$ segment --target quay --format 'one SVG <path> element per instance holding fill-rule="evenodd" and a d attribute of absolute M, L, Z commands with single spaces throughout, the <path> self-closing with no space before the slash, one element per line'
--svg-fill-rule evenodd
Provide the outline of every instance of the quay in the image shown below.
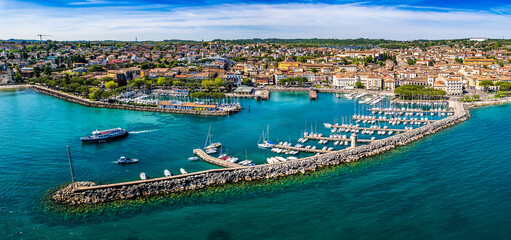
<path fill-rule="evenodd" d="M 352 140 L 351 138 L 347 139 L 337 138 L 325 137 L 321 137 L 305 136 L 304 138 L 312 140 L 320 140 L 337 141 L 347 141 L 351 142 Z M 378 140 L 362 139 L 358 139 L 357 137 L 356 141 L 360 143 L 368 143 L 373 142 Z"/>
<path fill-rule="evenodd" d="M 422 120 L 416 119 L 418 120 L 400 119 L 379 119 L 374 117 L 368 118 L 363 117 L 353 116 L 353 120 L 366 120 L 382 122 L 398 121 L 403 122 L 414 122 L 431 123 L 437 121 L 435 120 Z"/>
<path fill-rule="evenodd" d="M 201 149 L 194 149 L 193 152 L 193 154 L 197 155 L 197 156 L 205 161 L 213 164 L 219 166 L 227 168 L 234 168 L 245 167 L 234 163 L 228 162 L 218 158 L 213 157 L 207 154 Z"/>
<path fill-rule="evenodd" d="M 399 132 L 403 132 L 411 130 L 412 129 L 395 129 L 375 128 L 365 127 L 347 126 L 337 125 L 333 125 L 332 129 L 333 128 L 341 128 L 357 130 L 366 130 L 383 131 L 390 131 Z"/>
<path fill-rule="evenodd" d="M 332 151 L 317 149 L 311 149 L 301 148 L 289 146 L 279 145 L 281 144 L 274 146 L 277 148 L 293 150 L 298 151 L 312 153 L 325 153 L 334 152 Z"/>
<path fill-rule="evenodd" d="M 369 109 L 369 111 L 376 112 L 404 112 L 423 113 L 454 113 L 454 111 L 448 110 L 430 110 L 412 109 L 405 109 L 405 110 L 397 108 L 393 109 L 383 108 L 378 108 L 377 107 Z"/>

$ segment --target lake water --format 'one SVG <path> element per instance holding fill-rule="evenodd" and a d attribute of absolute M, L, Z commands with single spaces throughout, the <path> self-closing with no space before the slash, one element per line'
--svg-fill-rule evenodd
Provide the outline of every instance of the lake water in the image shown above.
<path fill-rule="evenodd" d="M 239 100 L 246 109 L 237 114 L 226 117 L 195 116 L 90 108 L 61 100 L 29 90 L 0 91 L 0 239 L 284 239 L 432 239 L 507 239 L 511 233 L 511 221 L 508 216 L 511 211 L 511 131 L 507 125 L 511 115 L 511 104 L 472 110 L 472 119 L 409 145 L 361 162 L 323 170 L 309 176 L 293 177 L 258 185 L 241 187 L 231 186 L 224 190 L 191 200 L 146 207 L 142 206 L 128 209 L 121 214 L 106 214 L 70 221 L 44 213 L 41 201 L 42 193 L 70 179 L 66 145 L 70 145 L 76 179 L 97 181 L 99 175 L 102 183 L 136 180 L 140 172 L 155 177 L 163 176 L 164 168 L 177 174 L 180 167 L 192 172 L 218 167 L 201 161 L 191 162 L 187 160 L 194 148 L 203 147 L 209 126 L 213 128 L 214 140 L 221 141 L 224 146 L 223 151 L 242 159 L 246 157 L 261 165 L 273 153 L 257 148 L 257 141 L 268 124 L 272 141 L 297 141 L 305 127 L 327 133 L 322 123 L 338 121 L 361 111 L 361 107 L 352 101 L 337 98 L 332 94 L 319 94 L 319 101 L 309 101 L 307 93 L 272 93 L 271 101 Z M 81 144 L 79 138 L 96 129 L 105 129 L 115 127 L 126 128 L 131 134 L 127 138 L 104 144 Z M 120 166 L 114 163 L 122 155 L 140 159 L 140 163 L 128 166 Z"/>

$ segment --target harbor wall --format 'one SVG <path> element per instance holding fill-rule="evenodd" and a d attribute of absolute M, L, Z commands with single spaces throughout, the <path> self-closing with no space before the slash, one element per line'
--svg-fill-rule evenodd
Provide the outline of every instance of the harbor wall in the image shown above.
<path fill-rule="evenodd" d="M 37 85 L 23 85 L 27 88 L 33 89 L 37 91 L 48 95 L 79 104 L 90 107 L 107 108 L 127 110 L 140 111 L 158 112 L 165 113 L 186 114 L 197 115 L 220 116 L 224 116 L 232 114 L 237 112 L 240 110 L 234 111 L 213 111 L 191 110 L 169 109 L 165 109 L 156 107 L 146 106 L 141 106 L 124 104 L 110 103 L 97 101 L 93 101 L 77 96 L 41 86 Z"/>
<path fill-rule="evenodd" d="M 76 183 L 75 187 L 71 184 L 55 193 L 52 198 L 57 203 L 73 205 L 103 203 L 123 199 L 133 199 L 140 196 L 149 196 L 198 189 L 211 185 L 215 185 L 245 181 L 252 181 L 296 174 L 304 174 L 308 171 L 314 171 L 318 168 L 346 163 L 353 162 L 365 157 L 376 155 L 416 140 L 467 119 L 470 117 L 468 109 L 472 105 L 455 102 L 452 105 L 455 111 L 454 115 L 419 128 L 367 144 L 330 153 L 274 164 L 259 165 L 248 167 L 218 169 L 182 175 L 172 177 L 106 185 L 97 185 L 92 182 L 82 182 Z"/>

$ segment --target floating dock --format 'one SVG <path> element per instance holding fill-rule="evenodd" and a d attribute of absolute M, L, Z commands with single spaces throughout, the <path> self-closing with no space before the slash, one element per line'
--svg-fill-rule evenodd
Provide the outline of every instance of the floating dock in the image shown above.
<path fill-rule="evenodd" d="M 346 139 L 338 138 L 325 137 L 321 137 L 305 136 L 304 138 L 312 140 L 320 140 L 337 141 L 349 141 L 351 143 L 352 140 L 350 138 Z M 358 139 L 357 137 L 357 142 L 360 143 L 368 143 L 373 142 L 378 140 L 362 139 Z"/>
<path fill-rule="evenodd" d="M 309 90 L 309 99 L 312 100 L 317 100 L 318 98 L 318 94 L 316 90 Z"/>
<path fill-rule="evenodd" d="M 207 154 L 201 149 L 194 149 L 193 152 L 193 154 L 197 155 L 197 156 L 205 161 L 213 164 L 219 166 L 229 168 L 236 168 L 245 167 L 234 163 L 228 162 L 218 158 L 213 157 Z"/>
<path fill-rule="evenodd" d="M 424 122 L 431 123 L 437 121 L 435 120 L 424 120 L 416 119 L 418 120 L 400 119 L 383 119 L 373 118 L 375 117 L 369 118 L 353 116 L 353 120 L 365 120 L 383 122 L 397 121 L 404 122 L 419 122 L 423 123 Z"/>
<path fill-rule="evenodd" d="M 302 152 L 317 153 L 325 153 L 334 152 L 332 151 L 317 149 L 310 149 L 294 147 L 281 145 L 276 145 L 275 147 L 277 148 L 293 150 Z"/>
<path fill-rule="evenodd" d="M 375 128 L 363 127 L 349 126 L 345 126 L 333 125 L 332 129 L 333 128 L 340 128 L 358 130 L 366 130 L 383 131 L 388 131 L 401 132 L 405 132 L 410 130 L 412 129 L 393 129 Z M 344 133 L 342 132 L 341 132 L 339 133 Z M 335 134 L 334 132 L 333 134 Z"/>
<path fill-rule="evenodd" d="M 454 111 L 450 110 L 430 110 L 412 109 L 405 109 L 405 110 L 397 108 L 396 109 L 380 108 L 371 108 L 370 111 L 375 112 L 402 112 L 425 113 L 454 113 Z"/>

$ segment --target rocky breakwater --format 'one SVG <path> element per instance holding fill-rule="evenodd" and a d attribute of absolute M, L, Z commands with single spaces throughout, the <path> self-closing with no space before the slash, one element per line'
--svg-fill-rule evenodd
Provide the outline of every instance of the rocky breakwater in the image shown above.
<path fill-rule="evenodd" d="M 454 115 L 419 128 L 367 144 L 330 153 L 274 164 L 257 165 L 250 167 L 219 169 L 212 170 L 164 178 L 105 185 L 99 185 L 89 182 L 76 183 L 58 191 L 53 195 L 52 200 L 58 203 L 71 205 L 103 203 L 123 199 L 132 199 L 142 196 L 150 196 L 198 189 L 213 185 L 265 179 L 296 174 L 304 174 L 308 171 L 314 171 L 318 168 L 352 162 L 368 156 L 376 155 L 418 139 L 469 118 L 468 106 L 460 103 L 453 103 L 455 111 Z"/>
<path fill-rule="evenodd" d="M 197 115 L 224 116 L 232 114 L 240 111 L 242 109 L 234 109 L 231 111 L 217 110 L 213 111 L 193 110 L 167 109 L 159 108 L 155 106 L 147 106 L 133 105 L 114 103 L 102 102 L 98 101 L 94 101 L 70 94 L 66 93 L 60 91 L 37 85 L 27 85 L 27 88 L 30 88 L 42 93 L 62 99 L 68 101 L 80 104 L 86 106 L 90 107 L 107 108 L 127 110 L 156 112 L 184 114 Z"/>

